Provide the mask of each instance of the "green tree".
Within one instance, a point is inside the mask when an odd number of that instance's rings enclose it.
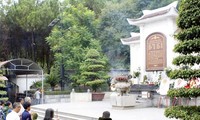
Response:
[[[129,65],[129,47],[122,45],[120,39],[124,37],[127,37],[131,34],[129,33],[133,28],[133,27],[129,25],[126,19],[128,16],[125,10],[123,12],[122,7],[125,3],[121,4],[120,3],[112,4],[112,2],[107,4],[107,8],[106,6],[105,9],[102,10],[102,13],[100,17],[100,22],[98,31],[99,35],[98,36],[100,40],[103,52],[106,54],[112,67],[115,68],[127,68]]]
[[[91,11],[95,11],[94,12],[97,18],[98,16],[99,18],[99,14],[100,15],[102,10],[105,6],[106,2],[106,0],[83,0],[85,1],[84,4],[87,8],[88,6],[88,9],[93,10]]]
[[[21,0],[18,2],[14,2],[16,1],[9,2],[6,4],[1,3],[0,5],[1,13],[0,28],[1,26],[0,32],[3,36],[0,36],[0,41],[5,44],[2,44],[3,51],[0,54],[2,59],[5,60],[15,58],[27,58],[39,63],[44,69],[45,67],[47,71],[51,69],[50,68],[52,64],[52,53],[51,53],[48,45],[45,41],[45,37],[49,36],[50,30],[47,25],[59,14],[59,1],[57,0],[47,0],[43,1],[33,0]],[[4,3],[6,2],[5,0]]]
[[[90,10],[94,12],[97,18],[98,16],[99,18],[100,13],[101,15],[101,10],[105,7],[106,1],[107,0],[66,0],[67,4],[71,4],[75,6],[79,4],[82,4]]]
[[[55,86],[59,83],[60,77],[59,79],[58,70],[57,72],[56,68],[52,67],[50,72],[51,73],[47,75],[45,79],[45,82],[49,84],[50,84],[52,91],[54,91]]]
[[[108,78],[107,71],[108,70],[106,66],[107,66],[107,62],[106,60],[97,50],[93,49],[89,49],[85,57],[85,59],[81,65],[80,67],[81,73],[80,80],[76,81],[79,83],[85,85],[90,86],[95,93],[101,85],[105,83]]]
[[[78,79],[77,74],[79,74],[80,63],[82,62],[86,53],[87,49],[93,47],[97,42],[97,41],[94,37],[95,32],[96,34],[96,25],[98,21],[96,20],[94,12],[85,7],[81,4],[77,4],[76,6],[69,4],[69,7],[65,8],[61,14],[59,15],[60,21],[56,24],[51,33],[51,34],[46,40],[54,54],[55,58],[55,64],[60,66],[60,62],[64,64],[65,71],[75,71],[71,74],[75,74],[75,76],[73,76],[73,80],[76,81]],[[70,78],[72,77],[70,74]]]
[[[171,79],[175,79],[180,78],[187,80],[191,79],[193,77],[200,77],[200,72],[199,68],[195,69],[194,65],[199,66],[200,62],[200,56],[199,58],[200,50],[200,28],[199,30],[200,23],[199,18],[200,20],[200,11],[199,7],[200,5],[200,1],[198,0],[189,0],[191,1],[186,0],[182,0],[180,4],[179,12],[179,16],[177,22],[177,24],[180,30],[181,31],[177,34],[178,44],[175,45],[174,50],[176,52],[180,55],[173,60],[173,64],[177,66],[179,68],[174,70],[169,71],[169,76]],[[167,117],[188,120],[194,119],[192,120],[198,120],[200,117],[199,112],[199,108],[196,106],[188,106],[186,107],[178,106],[176,107],[171,107],[167,109],[166,108],[165,114]],[[200,95],[199,90],[199,88],[193,89],[186,89],[182,92],[181,93],[182,96],[192,97],[196,97]],[[169,93],[178,93],[182,90],[180,89],[176,90],[170,90]],[[178,94],[174,94],[175,97]]]

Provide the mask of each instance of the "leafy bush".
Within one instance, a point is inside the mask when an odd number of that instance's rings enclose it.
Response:
[[[7,101],[8,99],[8,97],[2,97],[4,98],[0,98],[0,101]]]
[[[34,81],[30,88],[33,89],[42,88],[42,81],[36,81],[35,83]],[[49,84],[44,81],[44,89],[46,90],[50,88],[50,84]]]
[[[44,94],[47,95],[59,95],[66,94],[70,94],[71,91],[45,91]]]
[[[177,118],[184,120],[199,120],[200,116],[199,112],[200,110],[200,106],[171,106],[173,107],[166,108],[165,113],[164,113],[166,117],[170,118],[174,118],[179,119]]]
[[[184,88],[180,88],[178,89],[170,89],[167,94],[167,96],[171,97],[169,98],[180,97],[184,97],[188,98],[189,97],[196,97],[200,96],[200,89],[198,88],[188,88],[190,89]]]
[[[180,78],[183,79],[187,79],[193,77],[200,77],[200,70],[199,69],[195,70],[189,69],[178,69],[180,70],[176,69],[174,70],[168,71],[168,77],[170,77],[172,79],[176,79]]]

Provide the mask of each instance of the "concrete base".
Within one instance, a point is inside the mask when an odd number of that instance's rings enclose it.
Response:
[[[70,102],[91,102],[92,100],[92,93],[89,92],[85,93],[81,93],[71,92],[70,95]]]
[[[136,105],[136,96],[130,95],[126,96],[111,96],[111,104],[113,108],[120,108],[121,109],[128,108],[132,107]]]
[[[63,102],[69,102],[69,97],[71,96],[67,95],[45,95],[44,98],[44,102],[42,103],[50,103]],[[33,101],[34,103],[34,100]]]

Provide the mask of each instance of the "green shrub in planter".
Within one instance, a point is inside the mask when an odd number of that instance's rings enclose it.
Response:
[[[57,95],[70,94],[71,91],[45,91],[44,94],[47,95]]]
[[[200,96],[200,89],[198,88],[188,88],[190,89],[184,88],[181,88],[177,89],[170,89],[167,94],[167,96],[171,97],[169,98],[179,97],[186,98],[191,97],[195,97],[195,98],[199,96]]]
[[[200,116],[199,112],[200,110],[200,106],[171,106],[173,107],[166,108],[165,113],[164,113],[166,117],[170,118],[174,118],[179,119],[177,118],[184,120],[199,120]]]

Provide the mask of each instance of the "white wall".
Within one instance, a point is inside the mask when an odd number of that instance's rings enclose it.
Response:
[[[141,59],[142,59],[140,53],[141,53],[140,48],[140,43],[138,42],[139,43],[131,44],[130,47],[130,54],[131,52],[130,59],[131,59],[130,62],[130,67],[131,65],[130,70],[130,74],[133,74],[133,71],[136,71],[141,65],[142,64]]]
[[[42,76],[40,75],[26,75],[28,76],[24,75],[19,75],[15,78],[17,79],[12,82],[16,83],[19,87],[19,93],[24,93],[25,90],[30,90],[30,86],[34,84],[33,83],[37,81],[41,81],[42,80]]]

